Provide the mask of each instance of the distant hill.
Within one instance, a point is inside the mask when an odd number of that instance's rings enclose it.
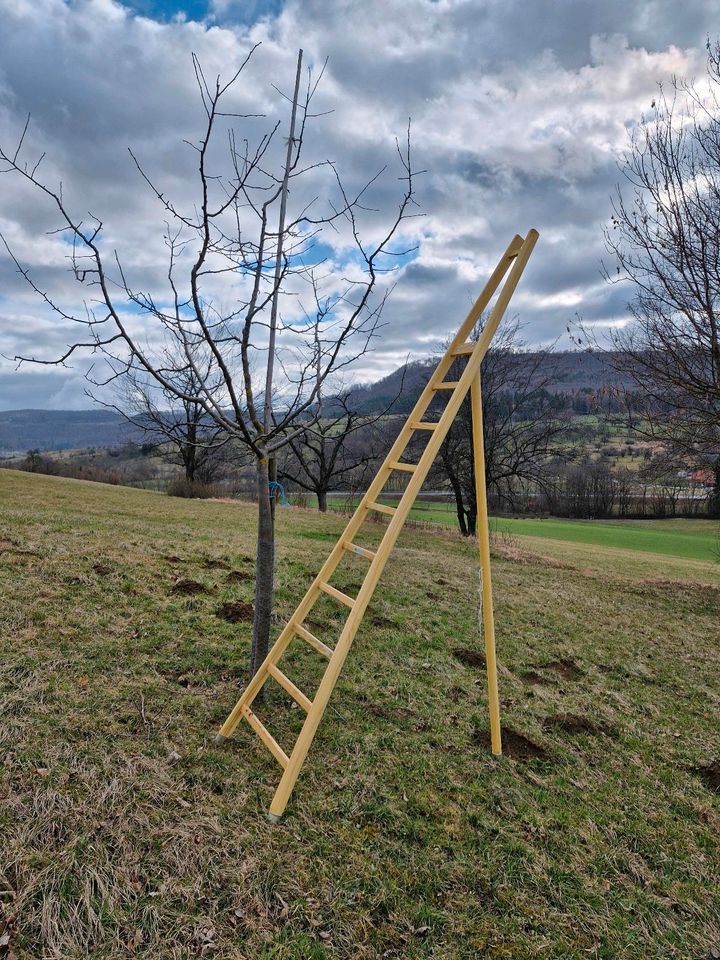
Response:
[[[8,455],[26,452],[31,449],[46,450],[82,449],[94,447],[117,447],[133,438],[131,428],[119,414],[103,409],[94,409],[74,411],[27,410],[0,411],[0,454]]]
[[[142,436],[130,427],[119,414],[102,408],[78,411],[19,410],[0,412],[0,455],[24,453],[31,449],[54,450],[118,447],[131,440],[138,441]],[[409,412],[436,364],[436,360],[415,361],[374,383],[359,385],[351,389],[352,405],[362,413],[373,414],[383,411],[400,394],[395,410],[400,413]],[[602,387],[619,382],[606,357],[597,353],[573,351],[551,353],[553,376],[547,387],[553,392],[570,394],[583,390],[597,391]],[[528,354],[518,353],[517,364],[527,363]],[[332,412],[332,400],[327,400],[326,409]]]
[[[550,372],[547,388],[550,392],[571,394],[584,390],[598,391],[605,386],[632,386],[629,382],[619,378],[604,355],[599,353],[575,351],[562,351],[548,354],[548,367],[542,361],[536,374],[544,379],[546,374]],[[400,399],[395,409],[399,412],[409,412],[437,363],[436,359],[416,361],[398,369],[376,383],[358,386],[351,390],[353,406],[364,413],[371,414],[382,411],[400,394]],[[532,353],[517,353],[517,363],[521,366],[536,357]]]

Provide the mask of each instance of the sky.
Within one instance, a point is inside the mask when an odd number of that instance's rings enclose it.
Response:
[[[578,315],[600,329],[626,321],[629,290],[602,280],[601,265],[619,159],[635,126],[649,113],[659,85],[675,75],[702,78],[706,38],[716,32],[716,0],[603,0],[244,0],[194,0],[182,4],[159,0],[0,0],[0,144],[16,144],[28,114],[32,120],[24,146],[29,158],[46,154],[40,171],[82,217],[89,211],[103,220],[104,250],[116,251],[137,288],[159,291],[167,274],[163,209],[140,179],[127,149],[131,147],[167,192],[190,209],[198,197],[192,150],[182,140],[197,140],[203,120],[190,57],[195,52],[208,76],[232,74],[254,44],[260,43],[243,75],[234,103],[243,112],[264,113],[263,120],[236,121],[239,135],[257,136],[263,124],[287,121],[283,92],[292,86],[298,46],[315,73],[327,61],[309,137],[309,158],[332,160],[351,188],[386,166],[371,195],[373,213],[364,225],[371,239],[393,214],[400,187],[394,150],[411,117],[419,217],[407,223],[398,242],[416,250],[398,262],[380,336],[351,373],[359,380],[377,380],[407,360],[433,353],[458,325],[511,236],[537,227],[541,238],[512,304],[529,345],[568,344],[566,326]],[[17,354],[52,358],[77,336],[70,324],[45,309],[0,246],[0,410],[28,408],[75,409],[88,407],[85,356],[66,368],[15,364]],[[0,176],[0,232],[41,289],[52,293],[71,313],[83,310],[83,295],[67,270],[67,243],[51,230],[59,224],[49,204],[9,175]],[[323,251],[337,275],[348,270],[347,236],[330,233],[323,236]],[[307,189],[324,200],[329,187],[311,176]],[[154,333],[132,317],[139,336],[152,340]],[[226,285],[216,295],[231,304],[234,288]],[[309,195],[297,190],[290,203],[302,204]]]

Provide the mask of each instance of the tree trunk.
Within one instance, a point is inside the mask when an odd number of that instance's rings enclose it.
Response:
[[[185,479],[191,483],[195,480],[195,454],[191,452],[186,456],[185,463]]]
[[[477,513],[471,509],[466,512],[466,520],[467,536],[477,536]]]
[[[197,437],[196,432],[196,424],[187,417],[186,426],[186,441],[183,449],[186,480],[191,483],[195,481],[197,452],[196,441]]]
[[[466,516],[461,494],[458,494],[457,490],[455,491],[456,513],[459,527],[462,535],[467,537],[469,534],[466,522]]]
[[[323,513],[327,512],[327,491],[323,488],[316,491],[318,502],[318,510]]]
[[[250,671],[251,677],[255,674],[268,653],[272,612],[274,599],[274,564],[275,554],[274,513],[269,491],[269,465],[267,460],[258,460],[256,469],[258,504],[257,549],[254,614]]]
[[[466,521],[466,512],[464,502],[462,486],[459,479],[452,468],[450,464],[449,460],[443,459],[444,466],[453,491],[459,528],[463,536],[469,536]]]

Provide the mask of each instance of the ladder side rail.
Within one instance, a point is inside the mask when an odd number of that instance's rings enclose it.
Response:
[[[276,791],[270,807],[270,815],[273,820],[278,819],[284,811],[331,694],[388,557],[401,531],[408,513],[437,454],[447,432],[480,367],[484,355],[504,313],[538,237],[537,232],[531,229],[522,243],[508,277],[492,311],[484,332],[472,353],[457,387],[444,412],[421,457],[416,470],[411,479],[371,563],[318,689]],[[467,335],[465,328],[474,314],[474,307],[460,331]],[[449,349],[444,360],[451,354]]]
[[[488,702],[491,736],[491,751],[496,756],[502,755],[502,742],[497,671],[490,546],[490,536],[485,463],[481,379],[479,369],[471,386],[472,426],[477,512],[476,518],[478,547],[480,563],[482,625],[486,657],[486,668],[488,688]]]
[[[510,300],[539,236],[537,230],[530,229],[517,256],[509,277],[504,285],[476,344],[468,359],[467,367],[477,366],[478,371],[480,365],[476,363],[476,355],[479,354],[482,359],[489,348],[492,340],[503,317]]]
[[[314,605],[321,592],[321,584],[329,580],[345,552],[343,545],[345,539],[351,540],[363,524],[368,511],[361,503],[347,525],[343,534],[325,561],[296,609],[284,627],[262,663],[245,688],[235,706],[225,721],[216,737],[216,742],[222,742],[231,736],[243,717],[243,710],[253,702],[269,675],[268,666],[278,663],[295,634],[295,626],[301,624]]]
[[[456,388],[449,400],[406,488],[380,545],[375,559],[368,570],[367,577],[371,575],[375,564],[381,559],[383,565],[388,552],[392,547],[439,451],[441,445],[465,398],[480,370],[481,364],[508,305],[538,238],[538,231],[530,230],[515,258],[515,262],[492,310],[487,323],[468,361]],[[384,548],[387,537],[391,541],[388,550]]]
[[[513,259],[517,260],[527,240],[515,234],[481,293],[476,300],[457,334],[424,389],[378,471],[340,537],[285,629],[302,621],[312,607],[320,592],[320,584],[329,580],[345,552],[342,542],[354,540],[355,535],[362,526],[369,511],[369,504],[379,496],[392,471],[392,464],[400,458],[413,432],[409,424],[422,415],[434,396],[432,382],[445,376],[455,360],[451,351],[465,341],[489,303],[512,263]],[[282,632],[276,643],[276,647],[282,639],[286,641],[282,648],[283,652],[292,637],[291,631],[286,639]],[[268,661],[274,651],[274,647],[268,655]]]
[[[409,424],[422,419],[422,415],[435,397],[434,383],[444,379],[456,359],[452,351],[465,342],[489,303],[522,246],[523,240],[519,235],[515,235],[502,256],[482,291],[471,308],[459,330],[441,359],[408,417],[405,425],[383,464],[383,468],[390,459],[399,460],[408,440],[400,446],[400,439],[407,429],[407,440],[412,433]]]
[[[245,688],[236,704],[221,727],[215,739],[217,743],[221,743],[230,737],[243,718],[244,709],[251,705],[269,676],[268,665],[277,664],[295,635],[295,626],[301,624],[312,608],[321,593],[321,585],[329,580],[346,552],[343,544],[347,541],[352,542],[365,521],[369,510],[370,497],[380,493],[392,471],[389,466],[390,454],[384,463],[341,534],[335,546],[328,556],[309,587],[300,603],[284,627],[262,663]],[[407,443],[402,430],[391,451],[397,447],[401,453]]]
[[[465,341],[486,308],[511,265],[513,259],[517,258],[525,241],[520,235],[515,235],[508,246],[479,296],[474,303],[459,330],[432,374],[380,467],[374,479],[361,499],[356,511],[341,538],[351,540],[364,521],[367,512],[366,505],[376,500],[392,472],[392,464],[399,460],[413,433],[410,424],[420,419],[434,397],[433,382],[444,379],[456,358],[452,354],[453,349]],[[362,511],[362,520],[356,526],[352,523]]]

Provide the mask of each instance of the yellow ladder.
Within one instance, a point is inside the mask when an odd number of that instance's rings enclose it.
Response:
[[[488,678],[492,752],[499,755],[501,747],[489,554],[489,538],[482,438],[480,366],[539,236],[533,228],[524,237],[514,237],[428,383],[374,479],[338,541],[264,661],[221,728],[215,742],[224,742],[244,718],[284,770],[269,810],[269,818],[276,823],[284,811],[355,636],[390,553],[448,431],[466,395],[471,390],[478,512],[478,535],[482,572],[483,618]],[[274,679],[307,714],[290,756],[285,752],[250,707],[269,678]],[[291,641],[299,637],[329,661],[313,699],[304,694],[277,666]],[[349,607],[349,614],[334,650],[313,635],[302,623],[322,593]],[[370,564],[357,597],[352,598],[329,584],[330,578],[347,551],[365,558]],[[376,550],[366,549],[352,542],[371,511],[392,517]],[[376,502],[393,470],[409,473],[410,480],[396,508]],[[430,431],[429,440],[416,465],[400,461],[415,431]],[[422,420],[438,391],[449,391],[449,400],[437,423]],[[470,343],[467,339],[509,271],[478,340]],[[459,381],[444,382],[457,357],[469,358]]]

